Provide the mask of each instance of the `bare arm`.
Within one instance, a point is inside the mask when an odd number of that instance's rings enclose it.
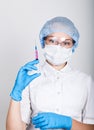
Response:
[[[15,101],[11,99],[9,108],[7,117],[6,122],[6,130],[26,130],[26,125],[21,119],[20,106],[20,102]]]
[[[20,68],[20,69],[18,73],[15,81],[14,86],[10,94],[10,95],[12,99],[11,99],[8,113],[6,121],[6,130],[26,130],[26,125],[23,121],[22,123],[20,108],[20,102],[22,99],[22,93],[24,89],[28,86],[30,82],[39,76],[40,76],[40,73],[37,73],[37,71],[36,72],[35,74],[29,75],[28,76],[28,71],[30,71],[37,70],[37,67],[33,65],[35,65],[39,63],[39,60],[33,60],[35,61],[31,61],[26,64]]]
[[[94,125],[86,124],[81,123],[75,120],[73,120],[72,127],[72,129],[70,130],[94,130]]]
[[[22,93],[24,89],[28,86],[30,82],[39,76],[40,76],[40,73],[37,73],[36,71],[36,73],[32,75],[28,75],[28,71],[37,70],[37,69],[34,65],[38,64],[39,62],[38,60],[34,60],[34,61],[29,62],[20,68],[19,72],[18,73],[15,81],[14,86],[10,94],[10,95],[12,99],[11,99],[8,113],[6,121],[6,130],[26,130],[26,125],[23,121],[22,123],[20,109],[20,102],[22,99]]]

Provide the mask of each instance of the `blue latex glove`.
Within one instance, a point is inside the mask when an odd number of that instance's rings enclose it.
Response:
[[[18,73],[17,76],[13,89],[10,95],[12,98],[13,99],[16,101],[20,101],[22,98],[22,92],[29,83],[33,80],[39,76],[40,76],[40,73],[37,73],[37,67],[33,65],[40,63],[39,62],[39,60],[36,60],[32,61],[28,63],[22,67],[21,68]],[[36,70],[36,73],[31,75],[28,75],[28,71],[34,71],[32,70]]]
[[[32,122],[34,126],[35,124],[35,128],[46,129],[62,129],[71,130],[72,124],[72,118],[67,116],[61,115],[54,113],[48,112],[44,112],[42,113],[38,113],[38,115],[32,118]]]

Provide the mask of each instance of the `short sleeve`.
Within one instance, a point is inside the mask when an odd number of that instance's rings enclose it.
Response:
[[[90,76],[89,79],[87,81],[87,89],[88,87],[87,91],[88,89],[87,93],[88,97],[87,95],[87,100],[84,111],[83,112],[83,123],[90,124],[94,124],[94,82],[91,78]]]
[[[31,110],[32,112],[30,104],[29,91],[29,87],[27,87],[23,90],[21,104],[20,109],[21,107],[21,113],[22,121],[26,123],[27,124],[31,123],[30,122]]]

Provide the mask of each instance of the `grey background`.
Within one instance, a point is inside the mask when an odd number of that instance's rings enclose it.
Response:
[[[43,59],[41,51],[41,48],[38,39],[38,35],[41,28],[45,21],[53,17],[58,16],[65,16],[69,18],[74,22],[78,29],[80,33],[80,37],[79,46],[73,56],[72,63],[75,68],[79,68],[82,71],[90,75],[94,78],[94,70],[93,68],[94,64],[93,60],[93,56],[94,42],[93,44],[94,36],[94,13],[93,15],[94,9],[93,11],[94,5],[94,0],[4,0],[0,1],[0,130],[5,130],[5,125],[6,115],[8,110],[9,102],[10,98],[9,95],[14,83],[16,76],[17,73],[20,67],[27,62],[34,59],[34,48],[35,38],[39,47],[39,51],[40,61],[44,60]]]

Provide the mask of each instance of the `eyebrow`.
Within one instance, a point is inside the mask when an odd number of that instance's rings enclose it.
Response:
[[[54,36],[50,36],[52,35],[48,36],[45,38],[50,37],[56,37]]]

